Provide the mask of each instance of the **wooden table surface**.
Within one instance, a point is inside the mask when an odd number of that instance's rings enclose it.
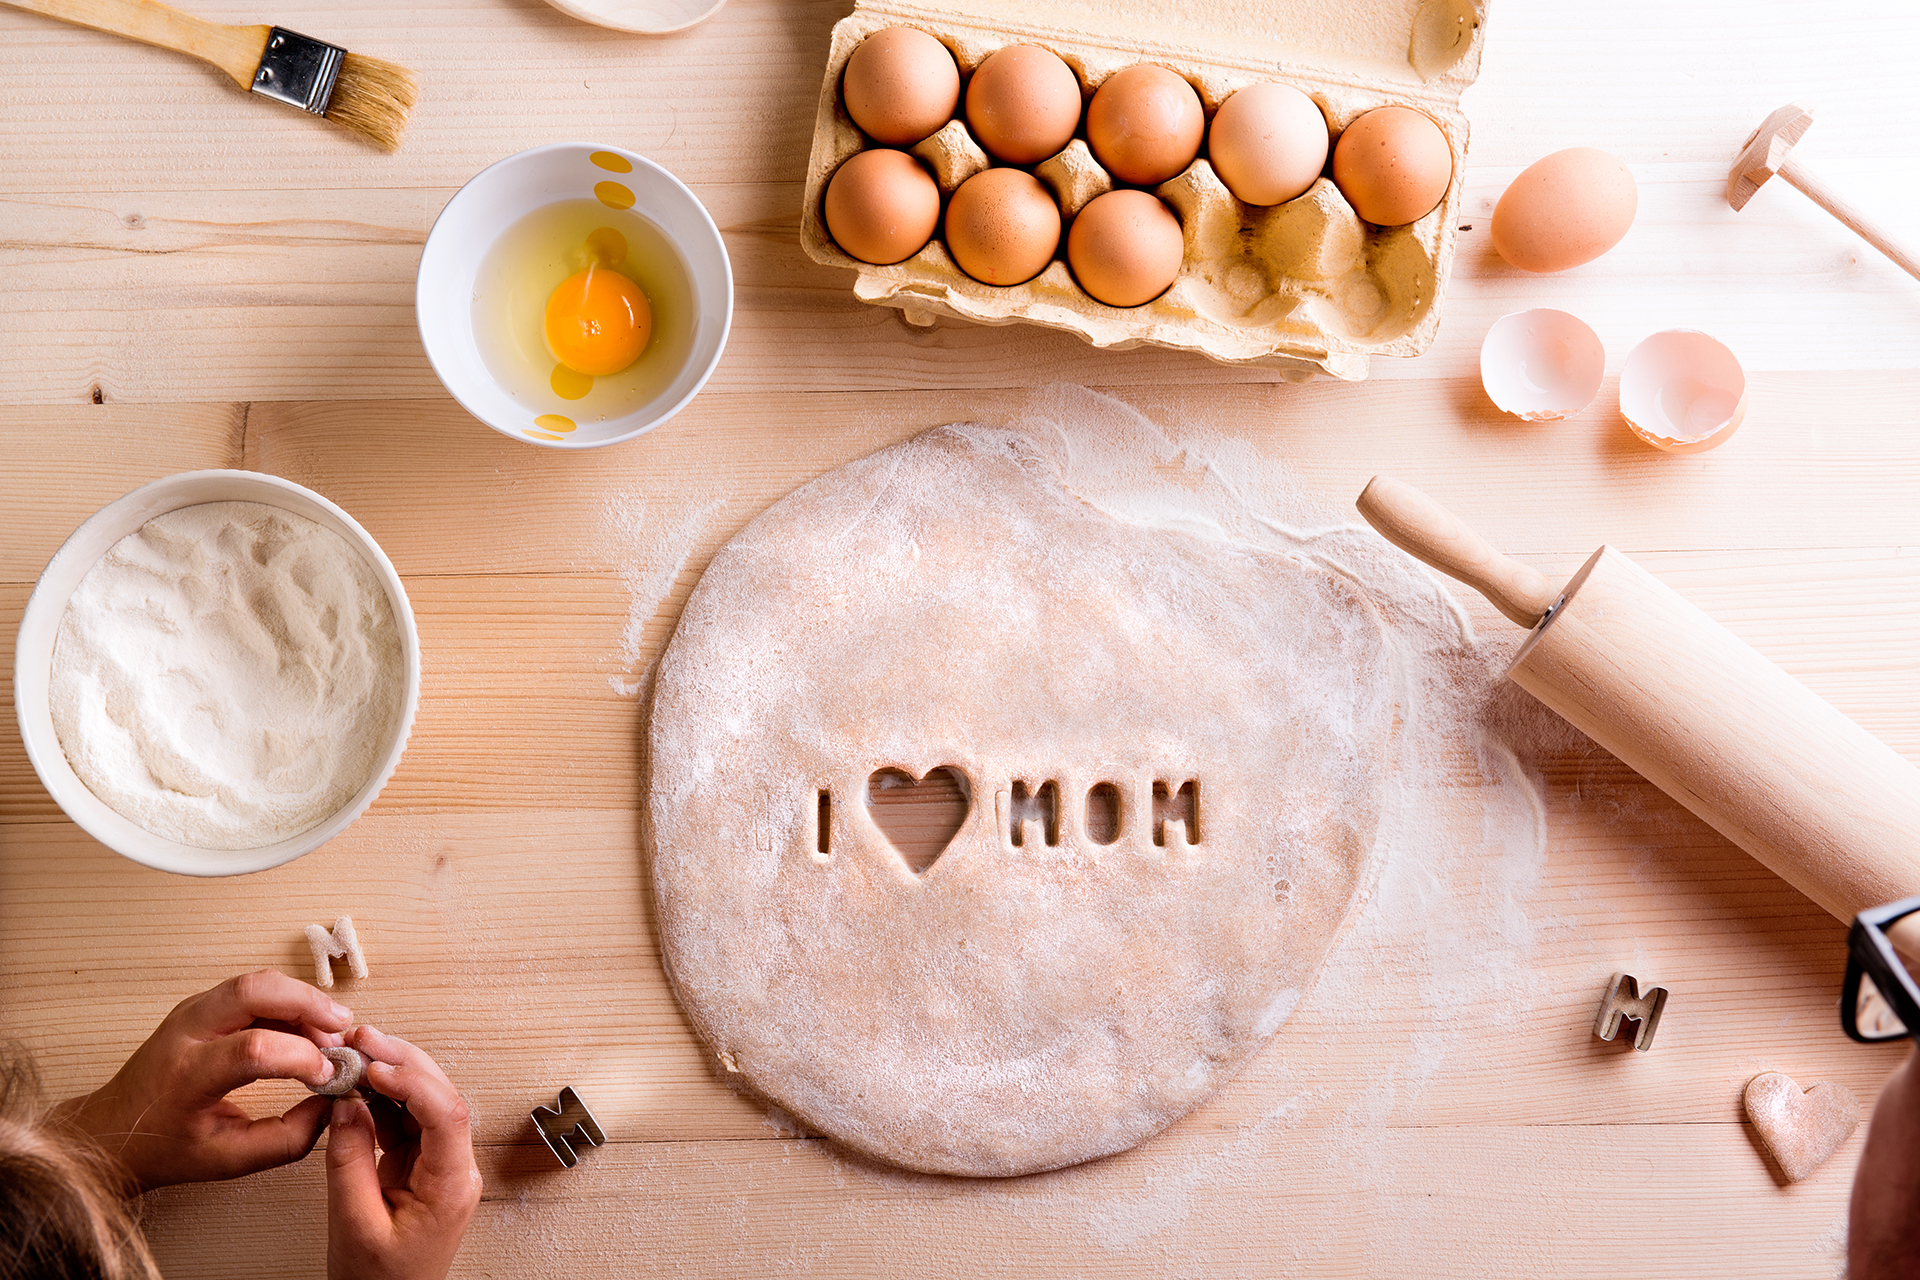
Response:
[[[640,682],[712,550],[796,484],[933,424],[1013,416],[1054,381],[1102,388],[1159,419],[1241,436],[1332,507],[1384,470],[1423,486],[1520,558],[1563,576],[1604,540],[1629,553],[1909,757],[1920,759],[1920,287],[1794,191],[1775,186],[1735,215],[1722,196],[1727,159],[1768,110],[1800,97],[1819,109],[1800,155],[1896,233],[1920,243],[1920,15],[1907,0],[1821,6],[1766,0],[1566,6],[1550,0],[1493,0],[1481,79],[1465,98],[1473,129],[1459,251],[1434,348],[1353,384],[1278,385],[1271,374],[1153,350],[1109,354],[1037,328],[909,327],[799,251],[799,197],[829,29],[848,0],[736,0],[691,32],[649,39],[582,25],[534,0],[298,3],[267,11],[198,0],[208,17],[276,21],[418,69],[425,92],[397,156],[228,86],[195,62],[0,8],[0,663],[37,574],[84,516],[145,480],[196,467],[252,467],[308,484],[353,512],[394,559],[417,610],[425,670],[417,727],[400,768],[370,812],[319,852],[269,873],[201,881],[145,870],[84,837],[40,787],[12,723],[0,731],[0,1032],[35,1054],[55,1095],[97,1086],[179,997],[260,964],[309,975],[302,926],[352,914],[373,970],[342,989],[361,1018],[427,1044],[473,1100],[487,1190],[457,1275],[1226,1276],[1827,1276],[1838,1269],[1859,1133],[1807,1182],[1782,1185],[1741,1118],[1740,1089],[1760,1069],[1843,1083],[1869,1102],[1901,1051],[1849,1044],[1834,1019],[1844,928],[1596,748],[1569,735],[1520,755],[1545,801],[1544,850],[1476,867],[1472,831],[1432,893],[1429,955],[1337,956],[1347,972],[1380,970],[1364,1008],[1332,1008],[1323,989],[1217,1098],[1129,1154],[1010,1183],[911,1177],[850,1158],[728,1089],[709,1068],[662,977],[639,834]],[[618,143],[656,158],[687,180],[723,228],[738,282],[733,339],[708,389],[668,427],[623,446],[567,457],[503,439],[464,414],[434,379],[413,326],[413,271],[432,218],[462,181],[509,152],[565,138]],[[146,1224],[170,1276],[320,1275],[324,1250],[323,1169],[313,1160],[262,1177],[150,1196]],[[1618,153],[1641,184],[1638,223],[1609,256],[1559,277],[1524,277],[1492,254],[1486,220],[1506,182],[1539,155],[1582,143]],[[1664,327],[1702,327],[1733,346],[1752,378],[1747,424],[1718,452],[1672,458],[1631,441],[1614,410],[1614,377],[1634,341]],[[1600,332],[1611,376],[1594,406],[1565,422],[1526,426],[1493,411],[1477,383],[1478,343],[1496,316],[1536,304],[1572,309]],[[1673,1002],[1649,1054],[1591,1038],[1596,1000],[1615,968],[1669,985]],[[589,1098],[614,1140],[564,1172],[534,1137],[527,1112],[569,1083]],[[1489,646],[1512,645],[1513,630],[1468,601]],[[256,1088],[257,1107],[286,1105],[287,1089]]]

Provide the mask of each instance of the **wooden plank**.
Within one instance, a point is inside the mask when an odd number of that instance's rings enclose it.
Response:
[[[1861,1141],[1857,1136],[1809,1180],[1783,1189],[1774,1183],[1743,1126],[1724,1112],[1711,1123],[1458,1128],[1361,1125],[1351,1131],[1294,1128],[1285,1109],[1225,1131],[1168,1137],[1111,1160],[1030,1178],[973,1181],[903,1175],[840,1157],[812,1142],[611,1143],[563,1174],[543,1149],[490,1159],[486,1195],[453,1274],[553,1278],[581,1274],[694,1277],[793,1274],[853,1279],[1011,1274],[1040,1278],[1298,1275],[1483,1280],[1554,1275],[1605,1280],[1625,1272],[1653,1280],[1723,1274],[1790,1280],[1840,1273],[1848,1186]],[[289,1278],[324,1274],[323,1170],[316,1159],[241,1183],[149,1196],[146,1225],[163,1267],[184,1262],[204,1280],[241,1280],[268,1253]],[[216,1233],[229,1246],[210,1259],[201,1242]],[[1685,1224],[1713,1222],[1710,1237]]]
[[[1758,377],[1747,423],[1723,449],[1694,458],[1664,454],[1637,443],[1610,409],[1598,406],[1560,423],[1523,424],[1493,411],[1476,384],[1459,381],[1293,387],[1218,387],[1199,399],[1179,388],[1115,390],[1119,405],[1212,445],[1222,467],[1235,466],[1234,442],[1246,441],[1265,459],[1283,463],[1322,505],[1315,518],[1354,521],[1351,503],[1371,474],[1387,470],[1430,491],[1512,555],[1559,562],[1568,574],[1603,541],[1637,556],[1655,551],[1911,546],[1920,534],[1920,517],[1906,498],[1920,482],[1920,447],[1911,428],[1912,379],[1891,371],[1872,374],[1802,373]],[[501,538],[521,557],[525,530],[586,526],[595,533],[642,507],[665,524],[724,495],[708,536],[722,539],[783,494],[833,467],[933,426],[956,421],[1007,422],[1089,412],[1084,403],[1043,389],[771,396],[705,393],[669,424],[629,444],[575,455],[539,450],[486,430],[448,402],[255,405],[246,464],[314,486],[357,514],[409,574],[498,570]],[[488,511],[495,537],[476,541],[460,524],[461,512]],[[619,540],[596,536],[580,554],[618,556]],[[429,466],[437,483],[423,494],[411,480]]]
[[[231,406],[47,406],[0,413],[0,440],[20,452],[48,435],[98,440],[88,451],[63,451],[50,459],[49,482],[24,488],[13,501],[22,517],[0,532],[0,582],[28,583],[84,516],[145,480],[196,466],[240,465],[282,475],[326,493],[368,526],[406,575],[526,571],[533,538],[585,532],[559,567],[617,570],[661,528],[703,510],[700,544],[708,549],[788,491],[841,463],[946,421],[1012,421],[1061,409],[1047,391],[704,396],[668,425],[627,445],[572,455],[539,450],[486,430],[449,401],[258,403],[245,410],[245,452],[234,454],[241,410]],[[1374,471],[1387,470],[1430,491],[1511,554],[1566,573],[1603,541],[1639,557],[1659,552],[1811,548],[1899,549],[1914,544],[1920,521],[1904,498],[1920,478],[1920,453],[1910,427],[1910,378],[1892,373],[1772,375],[1759,380],[1749,421],[1723,450],[1689,459],[1638,446],[1614,418],[1597,409],[1561,423],[1525,425],[1500,418],[1464,383],[1219,389],[1199,403],[1178,391],[1123,390],[1118,400],[1179,433],[1250,441],[1261,456],[1285,463],[1334,520],[1351,519],[1350,502]],[[436,482],[423,492],[413,479],[429,467]]]
[[[78,403],[98,389],[109,400],[428,398],[444,394],[420,347],[412,305],[414,272],[428,229],[455,187],[394,187],[341,191],[241,188],[200,194],[123,188],[0,197],[0,221],[15,228],[0,241],[0,302],[14,307],[58,291],[62,308],[37,314],[0,349],[0,396],[13,403]],[[1920,362],[1920,321],[1910,304],[1911,281],[1822,213],[1784,205],[1727,214],[1711,256],[1696,252],[1697,227],[1672,223],[1714,181],[1715,165],[1642,166],[1643,228],[1583,273],[1578,311],[1600,333],[1616,375],[1631,346],[1657,327],[1702,327],[1730,343],[1752,373],[1802,369],[1915,368]],[[720,224],[734,264],[737,313],[727,352],[710,385],[714,391],[998,387],[1062,379],[1116,386],[1209,386],[1278,381],[1270,368],[1227,366],[1165,349],[1098,352],[1073,336],[1024,325],[998,328],[947,322],[926,330],[852,299],[850,271],[813,264],[798,249],[800,185],[779,181],[698,183],[696,191]],[[1369,376],[1381,380],[1477,377],[1479,342],[1496,317],[1533,306],[1568,306],[1561,277],[1532,277],[1500,263],[1485,239],[1490,209],[1519,166],[1478,174],[1467,192],[1475,229],[1465,233],[1436,346],[1417,360],[1380,358]],[[1724,266],[1710,274],[1700,266],[1758,260],[1769,263],[1764,278]],[[1791,308],[1777,307],[1770,291],[1782,277],[1795,282]],[[1849,333],[1833,346],[1809,336]]]
[[[378,812],[484,812],[502,808],[633,809],[639,800],[639,685],[657,655],[718,536],[711,534],[679,566],[663,564],[662,595],[642,594],[614,574],[411,577],[408,582],[423,649],[422,702],[406,756],[376,806]],[[1911,600],[1920,595],[1920,561],[1888,554],[1799,553],[1783,564],[1779,553],[1642,555],[1644,565],[1895,749],[1920,762],[1920,727],[1906,711],[1920,695],[1920,606],[1891,603],[1863,612],[1860,599]],[[0,740],[0,822],[47,819],[58,812],[35,778],[16,733]],[[0,660],[10,672],[13,634],[30,588],[0,585]],[[1475,614],[1484,632],[1510,649],[1521,633],[1477,605]],[[11,679],[0,694],[0,715],[12,720]]]
[[[706,393],[663,428],[626,445],[571,455],[537,449],[486,430],[448,400],[256,403],[240,415],[234,406],[45,406],[0,412],[0,443],[24,453],[48,435],[91,443],[50,456],[47,483],[25,486],[14,500],[22,518],[0,531],[0,582],[29,583],[80,519],[142,481],[193,466],[238,465],[273,472],[320,490],[365,523],[406,575],[529,571],[528,550],[563,534],[585,533],[550,569],[614,571],[646,551],[655,533],[701,511],[699,544],[708,550],[786,492],[836,466],[937,424],[964,420],[1003,421],[1077,410],[1047,389],[792,395]],[[1511,554],[1567,574],[1603,541],[1638,557],[1672,551],[1862,548],[1885,554],[1915,544],[1920,522],[1907,498],[1920,478],[1920,451],[1911,428],[1911,377],[1893,372],[1772,374],[1757,378],[1748,422],[1726,447],[1704,456],[1678,458],[1640,446],[1602,406],[1560,423],[1521,424],[1495,413],[1473,383],[1219,388],[1199,400],[1177,388],[1118,390],[1119,412],[1134,407],[1175,434],[1250,441],[1259,456],[1283,463],[1323,505],[1319,518],[1352,520],[1350,502],[1374,471],[1387,470],[1430,491]],[[233,432],[245,429],[245,451],[235,457]],[[1897,608],[1898,595],[1871,607]]]
[[[89,405],[33,407],[0,404],[0,449],[12,459],[33,459],[30,482],[23,471],[5,490],[4,519],[0,519],[0,584],[32,583],[67,536],[100,507],[146,482],[185,470],[240,467],[246,407],[232,404]]]
[[[360,53],[402,63],[417,72],[423,87],[400,153],[385,155],[338,127],[237,89],[194,60],[15,11],[0,14],[0,42],[19,58],[8,97],[7,162],[0,170],[6,191],[73,189],[243,191],[280,169],[316,190],[367,190],[402,186],[453,189],[503,154],[583,134],[641,150],[695,183],[725,180],[744,163],[792,182],[802,178],[830,27],[846,9],[840,0],[733,0],[713,20],[680,35],[649,39],[584,24],[532,0],[475,4],[433,0],[400,8],[363,0],[291,5],[275,10],[274,20]],[[241,0],[201,0],[193,11],[214,21],[253,22],[261,15]]]
[[[0,190],[243,190],[257,183],[263,158],[275,158],[316,190],[455,186],[501,155],[590,128],[656,157],[694,183],[726,181],[745,167],[793,182],[802,178],[831,26],[850,9],[843,0],[730,0],[710,21],[667,37],[642,37],[581,24],[534,0],[423,0],[402,10],[365,0],[289,0],[273,16],[359,53],[402,62],[419,73],[424,86],[402,152],[390,156],[356,143],[350,133],[242,93],[193,60],[22,13],[0,13],[0,41],[12,54]],[[1466,95],[1474,166],[1524,166],[1565,135],[1628,157],[1723,166],[1767,111],[1800,93],[1828,104],[1807,143],[1809,161],[1910,154],[1912,137],[1870,111],[1912,93],[1904,68],[1920,58],[1920,26],[1903,0],[1857,0],[1841,21],[1805,28],[1790,5],[1703,0],[1683,14],[1659,13],[1597,29],[1570,24],[1551,6],[1515,2],[1490,22],[1481,78]],[[243,0],[199,0],[194,11],[213,20],[244,23],[260,16]],[[1875,57],[1859,57],[1861,32],[1871,32]]]
[[[291,10],[282,19],[416,64],[428,86],[403,153],[385,157],[325,123],[244,95],[192,60],[7,10],[0,27],[16,57],[0,122],[0,315],[27,315],[19,300],[60,294],[60,309],[36,308],[0,342],[0,400],[71,403],[92,396],[149,401],[438,395],[412,324],[412,269],[434,214],[458,186],[501,155],[562,136],[605,136],[650,154],[691,182],[719,219],[734,258],[741,312],[715,390],[1002,386],[1063,378],[1111,385],[1196,386],[1273,381],[1274,375],[1152,349],[1118,356],[1034,327],[913,326],[851,300],[849,272],[813,265],[797,250],[800,185],[829,27],[845,6],[737,0],[694,31],[650,42],[580,24],[533,2],[454,8],[445,0],[399,13],[367,4]],[[1805,157],[1898,235],[1920,238],[1920,213],[1886,155],[1891,142],[1866,104],[1904,87],[1860,66],[1843,33],[1795,42],[1793,61],[1741,80],[1741,94],[1656,61],[1658,109],[1559,109],[1566,59],[1593,56],[1546,15],[1519,5],[1490,30],[1489,60],[1517,51],[1467,97],[1476,121],[1460,252],[1437,345],[1419,360],[1376,360],[1376,379],[1471,377],[1481,336],[1495,317],[1533,305],[1572,305],[1599,330],[1615,372],[1630,346],[1658,326],[1701,326],[1731,343],[1752,371],[1920,367],[1920,317],[1909,304],[1911,281],[1794,192],[1775,192],[1740,214],[1711,204],[1737,142],[1780,98],[1814,94],[1829,104]],[[1575,272],[1540,278],[1508,268],[1490,251],[1486,221],[1504,185],[1555,136],[1611,147],[1635,168],[1641,187],[1640,222],[1618,249]],[[1920,34],[1896,0],[1862,14],[1888,67],[1920,54]],[[1725,28],[1661,23],[1663,48],[1726,47]],[[137,100],[101,93],[100,85],[142,86]],[[505,40],[517,56],[498,67],[487,56]],[[251,17],[231,1],[204,8]]]
[[[310,978],[303,926],[351,914],[372,970],[368,980],[339,979],[338,994],[361,1019],[424,1042],[474,1100],[484,1143],[527,1142],[526,1109],[572,1082],[605,1122],[633,1139],[772,1138],[762,1111],[719,1079],[682,1018],[660,966],[636,813],[537,811],[432,816],[371,814],[307,859],[243,878],[205,880],[154,873],[109,853],[64,821],[0,825],[0,1030],[38,1055],[55,1097],[101,1083],[177,1000],[235,973],[267,965]],[[1533,874],[1503,888],[1468,827],[1457,832],[1461,855],[1443,865],[1393,869],[1283,1033],[1210,1103],[1177,1123],[1175,1133],[1245,1125],[1284,1102],[1292,1125],[1342,1128],[1364,1113],[1398,1124],[1695,1123],[1722,1115],[1750,1076],[1771,1068],[1872,1093],[1901,1054],[1846,1042],[1832,1013],[1844,964],[1844,931],[1791,889],[1618,766],[1549,789],[1549,847]],[[1652,1050],[1592,1039],[1591,1023],[1609,975],[1620,968],[1675,992]],[[289,1105],[298,1089],[264,1085],[249,1091],[256,1107]],[[1405,913],[1406,876],[1420,877],[1421,911]]]
[[[39,567],[86,514],[149,478],[193,467],[251,465],[313,485],[369,525],[407,577],[427,653],[421,719],[402,767],[372,811],[325,848],[280,870],[213,882],[149,873],[89,841],[51,805],[10,728],[0,736],[0,1026],[40,1055],[56,1094],[98,1084],[178,997],[261,963],[307,972],[302,926],[354,914],[375,967],[341,988],[363,1017],[428,1044],[474,1100],[489,1193],[456,1275],[889,1275],[1794,1276],[1835,1273],[1857,1136],[1808,1183],[1780,1187],[1739,1119],[1739,1089],[1761,1069],[1842,1082],[1867,1099],[1903,1051],[1852,1046],[1836,1028],[1842,927],[1623,767],[1507,690],[1489,695],[1490,760],[1461,753],[1437,769],[1418,858],[1399,852],[1290,1023],[1215,1099],[1130,1154],[1040,1178],[981,1183],[911,1177],[846,1157],[726,1086],[707,1065],[661,971],[638,821],[639,686],[712,549],[782,494],[835,466],[942,421],[1016,419],[1059,404],[1053,381],[1105,386],[1159,422],[1210,435],[1177,465],[1233,476],[1237,441],[1302,482],[1307,520],[1351,521],[1350,499],[1376,470],[1421,484],[1514,554],[1560,576],[1610,540],[1909,756],[1920,760],[1920,620],[1912,414],[1920,325],[1911,283],[1794,191],[1769,190],[1737,216],[1720,199],[1726,156],[1769,109],[1804,94],[1823,110],[1799,156],[1907,240],[1920,240],[1913,77],[1920,23],[1908,0],[1864,0],[1815,25],[1785,0],[1628,7],[1597,26],[1537,0],[1494,0],[1483,76],[1464,101],[1474,124],[1459,256],[1434,349],[1354,385],[1270,386],[1271,375],[1158,351],[1103,352],[1032,327],[912,326],[850,298],[850,273],[811,264],[796,246],[800,187],[828,30],[849,0],[735,0],[690,33],[649,40],[576,23],[536,0],[282,5],[273,19],[418,68],[427,90],[403,151],[387,157],[296,111],[241,96],[191,60],[0,9],[0,443],[15,462],[0,489],[0,671]],[[474,424],[438,387],[413,331],[412,274],[431,220],[457,186],[502,154],[562,137],[606,138],[656,157],[691,183],[722,225],[738,280],[734,340],[710,388],[677,420],[635,444],[573,457],[532,450]],[[1495,316],[1539,304],[1573,309],[1601,332],[1615,376],[1630,345],[1657,327],[1699,326],[1730,342],[1754,375],[1750,420],[1727,447],[1696,459],[1655,455],[1625,436],[1607,385],[1591,408],[1557,425],[1502,418],[1479,391],[1476,349]],[[267,1177],[152,1196],[147,1223],[172,1275],[317,1274],[325,1248],[320,1167],[313,1161]],[[1621,154],[1641,182],[1640,219],[1615,251],[1575,271],[1535,278],[1489,252],[1486,220],[1507,180],[1544,151],[1584,142]],[[1670,985],[1674,995],[1651,1053],[1592,1038],[1593,1008],[1614,970]],[[564,1174],[534,1138],[526,1112],[568,1082],[582,1088],[616,1139]],[[1503,742],[1543,790],[1545,846],[1493,841],[1478,808]],[[1494,667],[1519,633],[1467,600]],[[254,21],[243,0],[192,0],[208,17]],[[286,1106],[297,1090],[257,1087],[249,1107]]]

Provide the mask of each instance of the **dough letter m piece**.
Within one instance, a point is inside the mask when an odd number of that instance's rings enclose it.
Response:
[[[341,916],[335,920],[331,933],[316,923],[306,926],[306,937],[311,949],[316,972],[315,983],[321,989],[331,989],[334,984],[331,960],[345,957],[352,977],[362,979],[368,977],[368,970],[350,916]]]

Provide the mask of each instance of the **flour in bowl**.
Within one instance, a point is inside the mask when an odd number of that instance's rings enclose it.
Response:
[[[190,506],[158,516],[116,544],[87,574],[70,599],[55,643],[49,689],[52,717],[63,751],[78,777],[108,806],[155,835],[209,850],[261,848],[309,830],[347,804],[373,776],[390,745],[405,697],[404,648],[388,595],[356,547],[329,528],[273,506],[248,501]]]

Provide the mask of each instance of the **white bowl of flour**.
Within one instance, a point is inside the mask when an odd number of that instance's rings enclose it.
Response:
[[[340,507],[296,483],[261,473],[219,469],[173,475],[129,493],[85,521],[50,560],[21,618],[13,684],[21,735],[38,776],[67,815],[107,847],[150,867],[191,875],[231,875],[274,867],[309,852],[341,832],[370,805],[396,767],[411,730],[419,689],[418,639],[411,608],[397,572],[373,538]]]

